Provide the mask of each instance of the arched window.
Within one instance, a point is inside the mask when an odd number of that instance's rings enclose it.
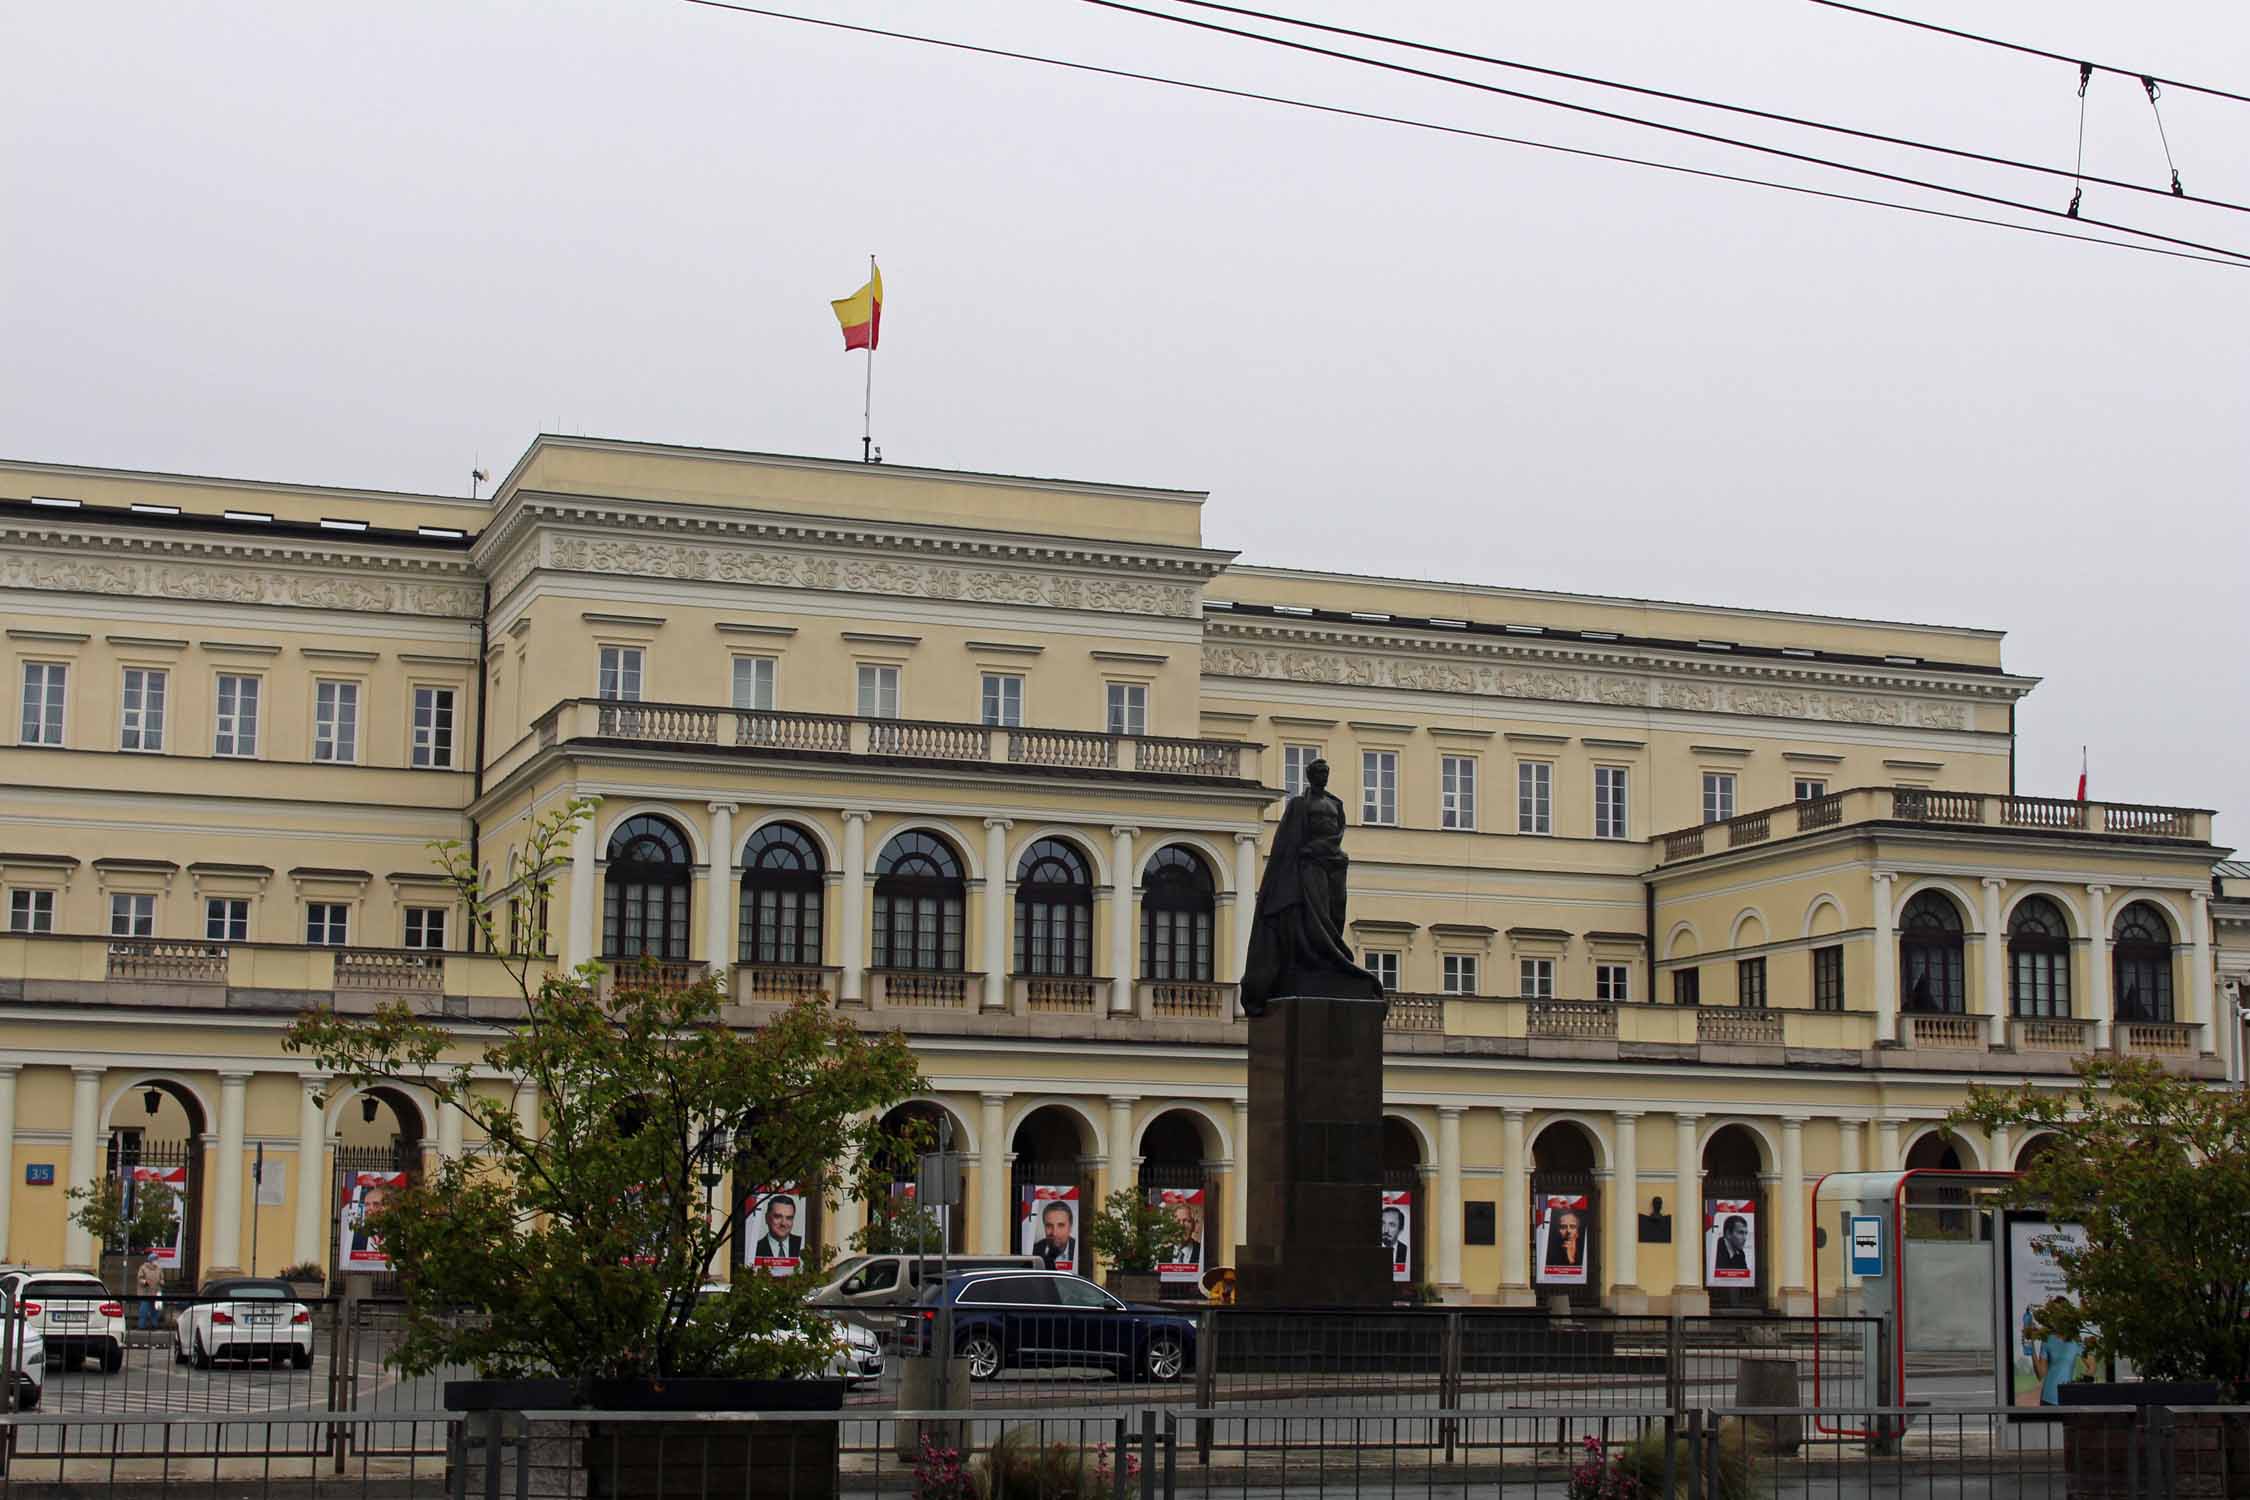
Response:
[[[1019,974],[1084,977],[1092,975],[1091,946],[1092,886],[1085,857],[1069,843],[1053,837],[1036,840],[1020,859],[1016,873],[1014,955],[1014,971]]]
[[[2148,901],[2134,901],[2118,914],[2113,929],[2112,965],[2118,1020],[2168,1023],[2174,1019],[2172,983],[2172,937],[2170,925],[2161,910]]]
[[[1204,861],[1183,845],[1167,845],[1150,858],[1143,873],[1142,924],[1142,976],[1147,979],[1210,982],[1214,977],[1213,962],[1214,880]]]
[[[2054,900],[2034,894],[2017,905],[2009,921],[2008,941],[2011,1010],[2016,1017],[2037,1018],[2067,1017],[2071,1014],[2069,929],[2064,914]]]
[[[965,888],[960,858],[941,838],[915,830],[894,836],[878,856],[874,892],[873,965],[878,968],[962,971]]]
[[[661,960],[686,960],[690,944],[689,897],[692,883],[691,858],[685,838],[673,824],[656,816],[638,815],[624,821],[609,841],[605,874],[603,953],[606,958],[651,958]]]
[[[1964,950],[1963,922],[1957,908],[1946,896],[1932,889],[1916,894],[1905,906],[1899,925],[1900,991],[1902,1008],[1911,1012],[1963,1013],[1965,1009]]]
[[[802,828],[778,822],[758,829],[745,845],[742,856],[742,885],[739,910],[739,958],[743,963],[817,965],[822,961],[823,865],[817,846]]]

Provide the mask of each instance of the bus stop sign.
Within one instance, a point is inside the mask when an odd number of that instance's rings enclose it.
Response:
[[[1884,1260],[1882,1240],[1882,1218],[1876,1215],[1851,1215],[1850,1220],[1850,1272],[1858,1277],[1881,1277],[1884,1273]]]

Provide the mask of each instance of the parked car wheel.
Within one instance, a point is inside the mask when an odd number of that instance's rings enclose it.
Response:
[[[307,1370],[311,1368],[313,1363],[313,1355],[310,1347],[293,1349],[290,1358],[291,1367],[298,1370]]]
[[[65,1354],[63,1360],[63,1368],[69,1372],[76,1372],[82,1370],[85,1360],[84,1353],[73,1351]]]
[[[192,1357],[192,1365],[199,1370],[208,1370],[212,1368],[212,1357],[205,1347],[199,1332],[194,1335]]]
[[[176,1336],[172,1342],[172,1350],[175,1365],[184,1365],[188,1363],[188,1353]]]
[[[974,1333],[961,1338],[956,1355],[968,1362],[971,1380],[990,1381],[1000,1372],[1001,1352],[997,1340],[989,1334]]]
[[[1185,1371],[1186,1361],[1184,1342],[1176,1333],[1160,1332],[1151,1336],[1146,1347],[1143,1364],[1145,1373],[1151,1381],[1168,1382],[1179,1380]]]
[[[122,1370],[124,1362],[124,1351],[122,1346],[112,1344],[103,1354],[101,1367],[106,1374],[117,1374]]]

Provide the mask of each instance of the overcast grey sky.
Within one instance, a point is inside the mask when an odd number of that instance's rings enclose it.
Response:
[[[1211,489],[1206,538],[1262,562],[2004,627],[2010,668],[2047,678],[2020,714],[2024,789],[2068,796],[2089,743],[2095,797],[2250,809],[2250,705],[2244,679],[2250,273],[828,32],[663,0],[402,0],[382,5],[77,3],[0,12],[0,454],[28,458],[462,493],[474,461],[499,472],[539,429],[856,457],[862,373],[827,312],[880,252],[889,294],[875,389],[876,438],[891,461]],[[1716,6],[1274,0],[1281,10],[2053,164],[2072,160],[2079,112],[2073,70],[1786,0]],[[1929,196],[1053,0],[800,0],[813,13],[1917,202]],[[1971,8],[1897,0],[1897,8],[2115,63],[2250,92],[2250,10],[2218,0],[1985,0]],[[2167,91],[2162,115],[2189,191],[2250,203],[2250,107]],[[2087,169],[2161,186],[2167,176],[2148,102],[2131,80],[2097,76],[2087,105]],[[2071,184],[1721,119],[1715,128],[2061,207]],[[2250,216],[2091,187],[2085,213],[2250,249]],[[1487,72],[1495,80],[1610,103],[1618,97]]]

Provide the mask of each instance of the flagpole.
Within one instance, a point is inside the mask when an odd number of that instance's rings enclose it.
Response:
[[[879,338],[879,321],[870,328],[870,337],[867,352],[863,414],[863,463],[871,462],[871,426],[872,368],[876,345]],[[876,271],[876,257],[871,252],[869,283],[873,283]],[[879,320],[879,312],[873,315]]]

